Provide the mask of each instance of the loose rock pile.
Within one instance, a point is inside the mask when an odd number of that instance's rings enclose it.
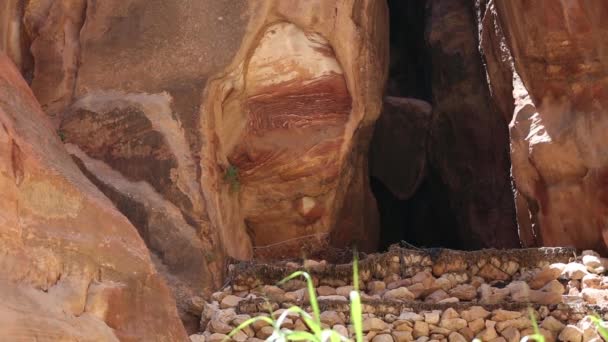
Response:
[[[584,342],[602,341],[589,315],[596,314],[608,319],[608,278],[605,274],[608,260],[591,251],[585,251],[579,256],[573,249],[551,248],[501,251],[491,250],[464,252],[445,250],[413,250],[394,248],[383,254],[371,255],[360,261],[360,286],[363,303],[363,330],[368,341],[470,341],[476,338],[486,341],[519,341],[521,337],[532,334],[531,313],[538,323],[542,334],[550,341]],[[276,317],[293,304],[310,310],[306,282],[295,279],[280,286],[273,285],[284,277],[299,269],[306,269],[312,276],[322,313],[321,322],[346,336],[353,337],[348,296],[352,288],[352,265],[333,265],[323,261],[306,260],[303,264],[291,262],[279,262],[275,264],[243,263],[231,266],[231,285],[213,294],[208,302],[202,302],[201,334],[191,335],[192,341],[222,341],[230,331],[250,317],[271,314]],[[272,334],[272,328],[266,323],[258,322],[232,337],[237,342],[263,340]],[[297,314],[289,315],[283,327],[298,330],[309,330]]]

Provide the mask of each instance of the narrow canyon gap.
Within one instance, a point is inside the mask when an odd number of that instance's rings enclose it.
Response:
[[[420,0],[416,1],[389,1],[391,61],[382,115],[377,122],[370,150],[370,170],[372,187],[378,203],[381,223],[381,246],[385,248],[391,244],[404,240],[418,246],[475,249],[491,247],[504,248],[519,246],[510,174],[508,121],[498,109],[488,89],[483,61],[478,49],[478,36],[475,7],[471,1]]]

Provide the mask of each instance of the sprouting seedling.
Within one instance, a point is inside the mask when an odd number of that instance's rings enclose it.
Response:
[[[541,334],[533,311],[531,308],[528,308],[530,319],[532,323],[533,326],[534,334],[523,337],[520,341],[521,342],[527,342],[532,340],[538,342],[544,342],[546,341],[544,335]]]
[[[63,130],[58,128],[57,133],[59,137],[62,142],[65,142],[65,134]]]
[[[226,168],[224,176],[224,180],[230,184],[231,190],[233,192],[238,192],[240,188],[239,172],[237,167],[233,165],[230,165]]]

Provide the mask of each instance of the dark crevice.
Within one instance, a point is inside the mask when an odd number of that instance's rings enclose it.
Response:
[[[426,17],[426,0],[388,0],[390,25],[390,53],[389,78],[385,92],[390,96],[409,97],[417,98],[430,102],[432,97],[431,71],[430,54],[425,39]]]
[[[389,191],[381,182],[374,178],[371,179],[371,185],[378,204],[381,225],[380,250],[386,250],[392,244],[404,241],[418,247],[441,247],[458,249],[462,247],[462,242],[455,227],[457,226],[456,218],[451,212],[448,200],[445,196],[441,196],[441,186],[436,178],[427,176],[414,195],[406,200],[400,200]]]
[[[474,93],[484,89],[484,82],[474,70],[476,62],[483,68],[481,57],[478,62],[470,52],[467,32],[451,31],[463,28],[457,18],[455,22],[442,22],[453,13],[462,15],[466,1],[452,2],[448,0],[387,0],[390,16],[390,64],[385,96],[419,99],[427,102],[434,108],[429,124],[423,110],[387,104],[374,133],[370,155],[370,184],[378,206],[381,228],[379,249],[384,250],[392,244],[404,241],[419,247],[440,247],[466,250],[490,247],[509,247],[517,245],[507,231],[516,226],[509,221],[511,208],[505,208],[511,202],[505,198],[511,191],[501,191],[502,176],[509,174],[509,165],[495,167],[496,162],[487,150],[497,150],[502,158],[502,146],[508,146],[508,136],[488,134],[497,127],[491,100],[481,93],[465,97],[460,104],[451,91],[461,91],[469,86]],[[389,190],[389,184],[397,179],[406,181],[417,172],[424,178],[420,184],[410,187],[410,192],[395,188]],[[462,34],[465,40],[454,42],[455,55],[450,55],[448,39],[460,39]],[[430,20],[439,20],[444,31],[430,32],[440,24]],[[420,168],[420,154],[425,155],[426,164]],[[472,22],[470,34],[476,34]],[[480,151],[477,156],[470,151]]]
[[[380,249],[385,250],[392,244],[404,241],[416,246],[429,247],[463,248],[458,234],[456,217],[452,212],[448,198],[445,194],[441,179],[426,167],[424,179],[412,196],[407,199],[401,199],[396,196],[378,179],[371,177],[371,187],[377,202],[381,223]],[[432,103],[432,74],[431,51],[426,41],[427,13],[427,0],[388,0],[390,19],[390,56],[389,77],[385,95],[390,96],[414,98]],[[409,143],[406,139],[395,143]]]

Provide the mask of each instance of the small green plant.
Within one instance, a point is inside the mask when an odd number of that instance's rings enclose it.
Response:
[[[65,142],[65,134],[63,130],[59,129],[58,128],[57,133],[59,137],[62,142]]]
[[[301,271],[297,271],[280,281],[278,285],[284,284],[286,282],[295,278],[304,277],[307,283],[307,288],[312,311],[312,315],[308,313],[303,309],[297,306],[293,306],[284,311],[276,320],[272,317],[260,316],[254,317],[244,322],[237,327],[228,335],[227,339],[233,336],[239,331],[252,324],[257,321],[264,321],[273,327],[273,334],[265,340],[278,342],[289,341],[338,342],[341,341],[349,341],[348,338],[331,329],[323,329],[320,320],[320,311],[313,282],[311,277],[307,272]],[[353,263],[353,281],[354,290],[350,292],[351,308],[351,321],[353,325],[357,342],[363,342],[362,321],[362,309],[359,291],[358,259],[356,251]],[[310,328],[311,332],[305,331],[295,331],[288,329],[282,327],[283,323],[290,313],[298,314],[306,324]]]
[[[240,188],[240,186],[239,173],[238,168],[233,165],[230,165],[226,168],[224,176],[224,180],[230,184],[231,191],[234,192],[238,192]]]
[[[546,341],[544,335],[541,334],[533,311],[531,308],[528,308],[530,319],[532,323],[534,332],[534,334],[523,337],[520,341],[521,342],[535,341],[538,342],[544,342]]]

